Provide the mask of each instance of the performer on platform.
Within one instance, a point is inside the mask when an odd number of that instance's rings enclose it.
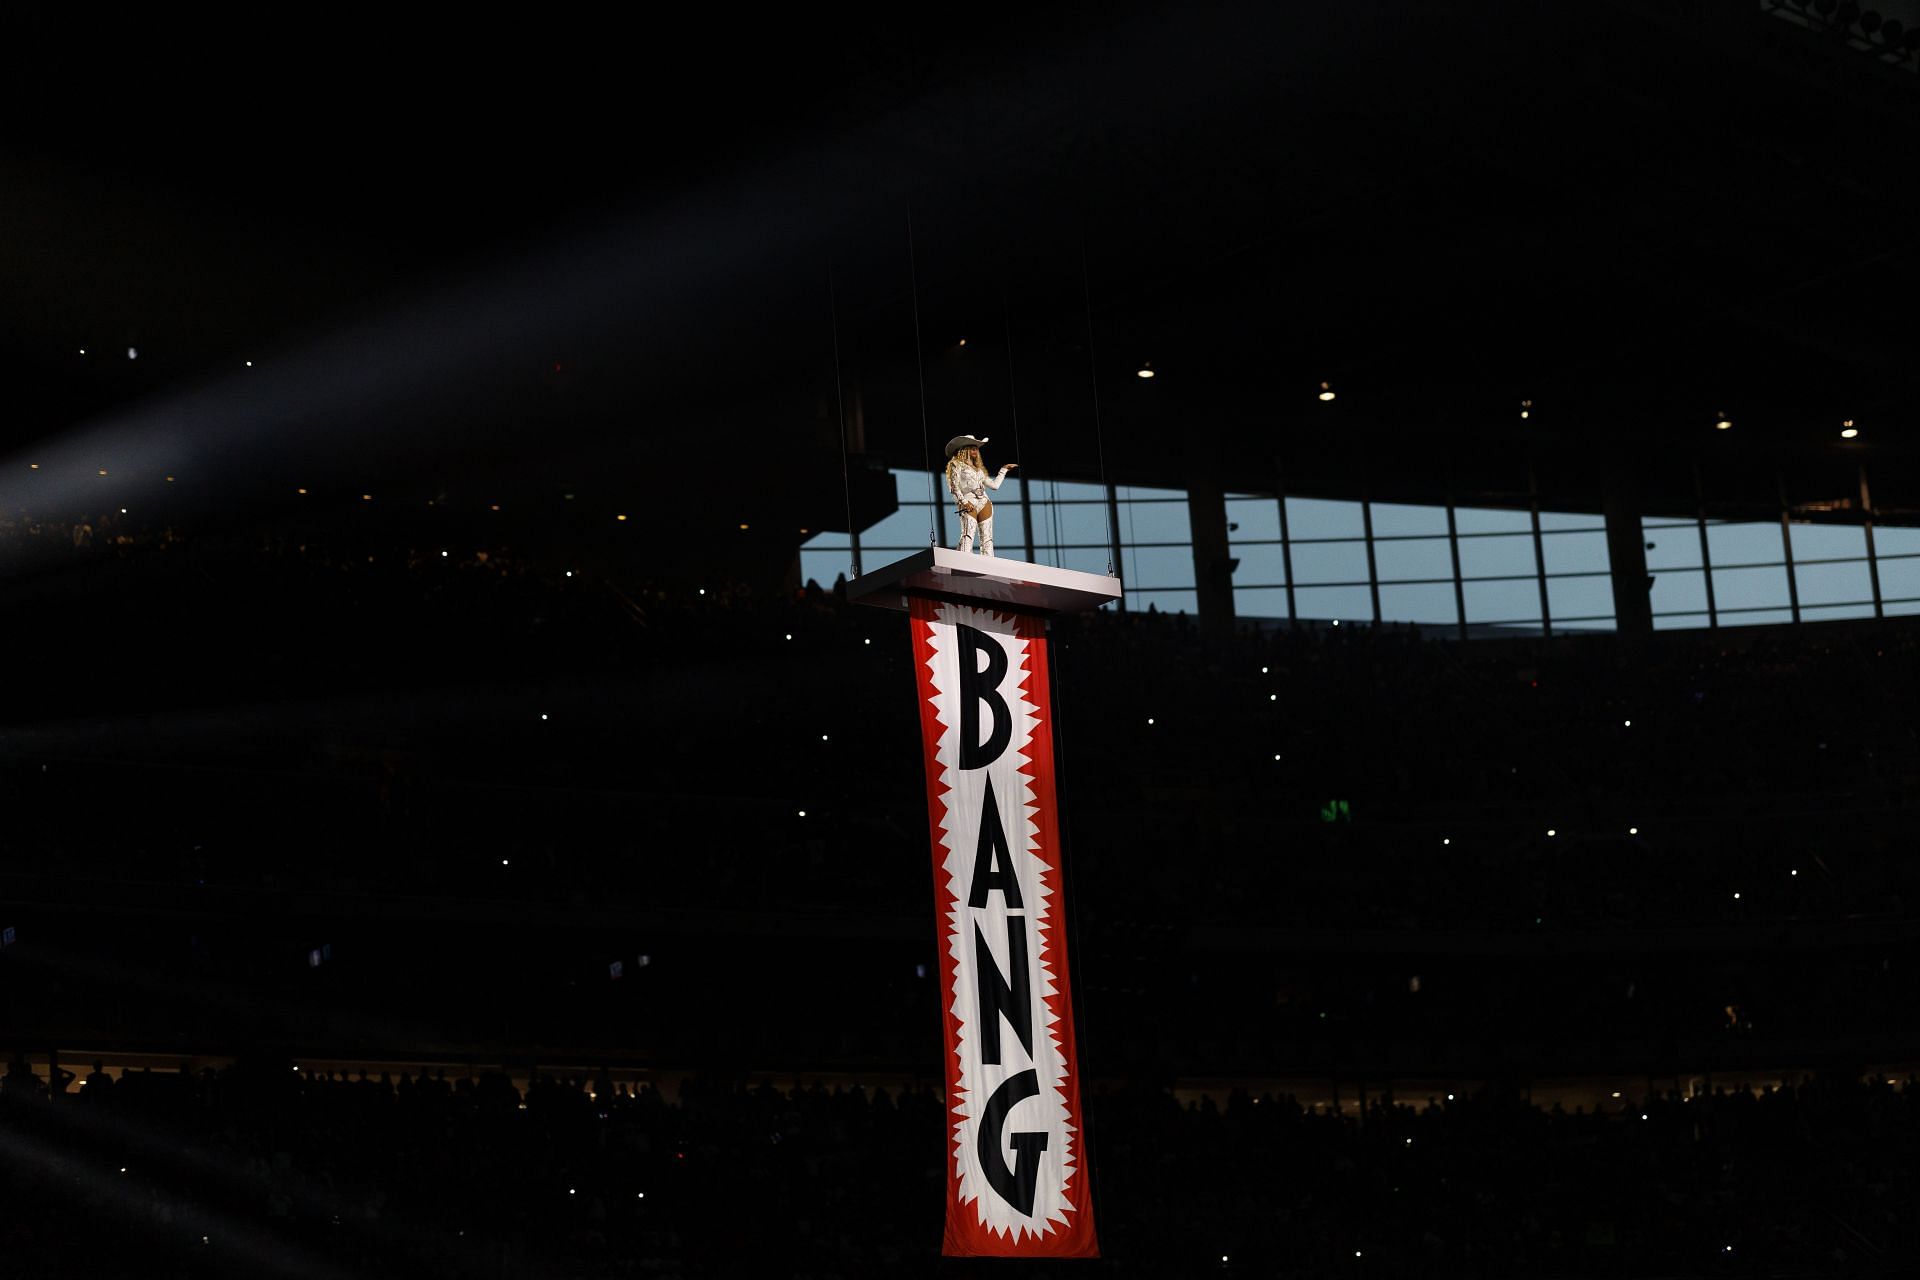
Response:
[[[1003,464],[996,474],[987,472],[979,448],[988,442],[988,438],[960,434],[946,444],[946,480],[958,512],[961,528],[957,549],[964,554],[972,552],[977,529],[982,555],[994,556],[993,529],[993,507],[985,491],[989,489],[997,490],[1016,463]]]

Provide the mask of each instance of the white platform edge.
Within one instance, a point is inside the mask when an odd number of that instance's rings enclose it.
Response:
[[[1120,598],[1122,590],[1119,578],[1029,563],[1015,559],[992,557],[932,546],[865,573],[846,584],[848,601],[905,611],[911,594],[990,605],[1030,613],[1085,612]]]

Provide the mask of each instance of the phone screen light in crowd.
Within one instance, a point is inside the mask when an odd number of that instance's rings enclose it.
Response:
[[[1734,900],[1740,900],[1741,896],[1740,892],[1736,891],[1732,895]]]
[[[741,531],[748,531],[751,526],[747,523],[740,523],[737,528]]]
[[[573,575],[573,570],[565,570],[565,577],[571,578]]]
[[[1631,727],[1632,723],[1631,719],[1627,719],[1623,721],[1623,727]]]
[[[863,641],[863,645],[867,646],[871,646],[871,638],[864,638]]]
[[[1642,1113],[1641,1118],[1644,1121],[1649,1120],[1651,1116],[1647,1113]]]
[[[1622,1095],[1620,1091],[1613,1091],[1610,1096],[1614,1099],[1619,1099]]]
[[[128,509],[123,507],[119,509],[120,514],[128,514]]]
[[[1283,758],[1281,754],[1276,753],[1273,757],[1274,761],[1279,762]]]
[[[245,362],[245,367],[249,368],[253,368],[253,363],[250,359]]]
[[[78,354],[84,357],[87,353],[86,349],[83,348],[78,350]]]
[[[1797,877],[1798,872],[1796,868],[1790,870],[1790,876]]]
[[[108,471],[105,469],[99,469],[97,473],[100,476],[104,477],[108,475]]]
[[[138,352],[136,347],[130,346],[127,349],[127,358],[130,360],[136,360],[138,357]]]
[[[1146,723],[1150,726],[1154,725],[1155,721],[1153,717],[1148,717]]]
[[[172,483],[175,481],[175,477],[171,475],[167,475],[164,480],[168,483]]]
[[[636,1194],[636,1198],[643,1200],[645,1199],[645,1192],[640,1192]]]
[[[1451,842],[1450,837],[1443,837],[1442,842],[1443,846],[1450,846]]]
[[[499,504],[489,504],[489,510],[493,512],[498,512],[502,509]]]
[[[305,487],[301,487],[296,490],[297,495],[306,495],[308,491]]]
[[[1631,826],[1629,829],[1629,835],[1638,835],[1638,830],[1637,826]]]
[[[121,1174],[125,1174],[128,1172],[127,1168],[123,1166],[124,1167],[120,1167],[119,1171]],[[295,1067],[295,1072],[299,1068]]]
[[[1332,626],[1337,628],[1340,624],[1340,620],[1336,619],[1332,621]]]
[[[1264,665],[1261,669],[1261,674],[1268,674],[1269,668]]]
[[[1413,1145],[1414,1139],[1410,1137],[1405,1139],[1405,1145]]]
[[[826,742],[830,740],[828,734],[822,734],[820,739],[822,742]]]
[[[797,811],[799,817],[804,818],[807,816],[806,811],[803,809]]]
[[[442,558],[448,558],[449,552],[443,549],[440,554]]]
[[[543,722],[549,719],[548,713],[541,713],[540,718]]]
[[[1220,1261],[1224,1264],[1230,1261],[1229,1255],[1223,1253],[1220,1257]]]
[[[373,495],[366,493],[361,494],[362,501],[371,501]]]
[[[1269,697],[1270,702],[1273,701],[1277,701],[1277,694],[1270,694]]]
[[[29,464],[30,470],[36,470],[40,469],[37,463]]]
[[[616,515],[616,521],[620,522],[624,522],[628,520],[628,516],[623,513]]]
[[[1454,1101],[1456,1096],[1452,1093],[1448,1093],[1446,1096],[1446,1101]]]
[[[791,641],[793,637],[792,637],[791,633],[784,633],[784,640]]]
[[[703,588],[698,589],[698,593],[701,597],[706,595],[706,590]]]
[[[1557,829],[1547,829],[1546,835],[1550,838],[1556,837]]]
[[[502,858],[500,864],[504,867],[509,865],[509,859]]]

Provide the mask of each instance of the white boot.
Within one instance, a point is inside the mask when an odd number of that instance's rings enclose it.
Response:
[[[984,520],[979,523],[982,552],[986,557],[994,557],[993,524],[995,519],[990,515]]]
[[[978,521],[971,515],[963,513],[960,515],[961,529],[961,535],[957,545],[957,550],[962,554],[970,554],[973,548]]]

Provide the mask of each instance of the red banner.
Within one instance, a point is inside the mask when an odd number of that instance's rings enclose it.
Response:
[[[950,1147],[944,1254],[951,1256],[1098,1257],[1083,1143],[1055,789],[1047,640],[1041,619],[916,597],[910,605],[928,787],[941,958]]]

